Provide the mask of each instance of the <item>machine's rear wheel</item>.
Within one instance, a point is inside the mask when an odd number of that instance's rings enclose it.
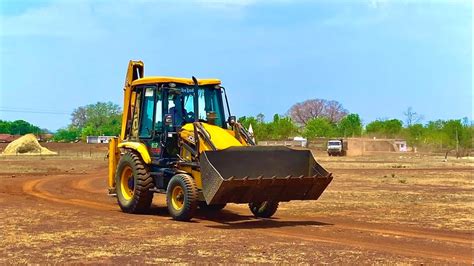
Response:
[[[250,203],[249,202],[249,207],[251,211],[254,215],[255,217],[264,218],[269,218],[273,215],[274,215],[278,208],[279,202],[267,201],[263,202],[261,202],[255,203],[256,202]]]
[[[142,213],[149,209],[153,198],[153,193],[148,190],[154,186],[152,177],[149,174],[148,167],[144,164],[139,155],[132,152],[127,152],[119,160],[116,173],[116,184],[117,200],[122,211],[129,213]]]
[[[198,190],[195,183],[194,179],[190,176],[186,174],[177,174],[171,178],[167,188],[167,205],[170,215],[176,220],[183,221],[187,221],[191,219],[194,215],[196,211],[198,204]]]
[[[219,211],[225,208],[226,206],[226,204],[214,204],[208,205],[206,202],[202,201],[203,202],[199,202],[199,208],[205,211]]]

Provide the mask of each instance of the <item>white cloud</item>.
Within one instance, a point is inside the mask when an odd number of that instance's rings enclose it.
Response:
[[[136,23],[147,18],[153,20],[155,24],[161,22],[172,13],[179,13],[190,8],[211,9],[219,9],[219,13],[230,15],[239,13],[243,8],[266,0],[240,0],[236,1],[226,0],[184,0],[180,1],[164,0],[160,1],[144,0],[92,1],[94,0],[74,1],[56,0],[46,6],[26,9],[23,13],[16,15],[1,15],[0,20],[0,36],[4,37],[11,36],[44,36],[77,39],[93,39],[107,35],[110,30],[121,30],[116,28],[116,22],[130,20],[129,24],[121,22],[120,26],[132,27]]]
[[[80,38],[84,37],[93,38],[105,34],[99,22],[95,16],[91,7],[87,2],[74,2],[74,4],[63,2],[56,2],[51,5],[34,9],[29,9],[20,15],[12,16],[1,16],[1,22],[2,26],[1,36],[50,36],[57,37]]]

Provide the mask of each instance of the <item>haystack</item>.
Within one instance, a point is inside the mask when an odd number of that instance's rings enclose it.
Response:
[[[34,134],[27,134],[15,140],[8,145],[3,152],[4,155],[26,154],[31,155],[53,155],[58,153],[53,152],[41,146],[37,140]]]

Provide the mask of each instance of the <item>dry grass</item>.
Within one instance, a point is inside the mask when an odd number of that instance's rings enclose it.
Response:
[[[473,172],[465,169],[470,168],[474,169],[474,161],[465,159],[453,159],[443,163],[444,157],[412,156],[387,156],[385,157],[350,157],[322,158],[319,162],[333,171],[335,177],[329,188],[325,191],[317,204],[310,202],[294,202],[282,204],[282,211],[295,215],[325,215],[342,216],[347,215],[357,220],[384,223],[397,223],[430,228],[447,229],[461,231],[470,231],[474,226],[472,215],[474,213]],[[292,208],[284,208],[287,204]]]
[[[117,211],[100,211],[77,209],[73,206],[57,206],[53,203],[36,199],[22,194],[21,191],[7,195],[4,190],[12,189],[26,176],[41,174],[52,175],[70,173],[76,173],[104,171],[107,162],[102,159],[81,158],[58,156],[43,159],[1,158],[0,177],[5,186],[0,190],[0,203],[2,207],[0,214],[0,264],[59,263],[79,263],[138,264],[185,263],[191,261],[207,263],[229,262],[234,263],[323,263],[342,264],[363,262],[369,264],[422,263],[417,259],[348,247],[291,239],[272,238],[267,235],[255,233],[252,229],[222,229],[199,224],[199,220],[194,223],[179,223],[170,220],[166,211],[160,210],[155,215],[126,215]],[[383,157],[323,157],[317,161],[334,172],[334,181],[318,201],[282,203],[277,215],[317,221],[319,217],[348,217],[356,221],[459,231],[470,231],[474,226],[472,215],[474,207],[472,172],[464,169],[443,171],[439,168],[464,168],[473,166],[472,160],[451,160],[443,162],[441,157],[405,156],[396,155]],[[304,225],[304,230],[331,230],[322,225]],[[162,201],[155,201],[160,207],[164,206]],[[12,179],[11,174],[19,175]],[[432,168],[422,170],[415,168]]]

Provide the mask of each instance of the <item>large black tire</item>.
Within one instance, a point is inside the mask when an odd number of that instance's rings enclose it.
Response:
[[[170,214],[175,220],[184,221],[189,221],[194,215],[197,209],[198,205],[198,190],[194,180],[192,177],[186,174],[175,174],[171,179],[168,185],[167,190],[167,206]]]
[[[216,204],[208,205],[206,202],[202,201],[200,202],[199,203],[199,208],[205,211],[209,211],[214,212],[219,211],[225,208],[226,206],[226,204]]]
[[[267,201],[263,202],[259,202],[259,203],[252,202],[254,203],[249,203],[249,207],[254,216],[260,218],[269,218],[274,215],[278,208],[279,202]]]
[[[133,152],[126,152],[119,160],[115,176],[117,199],[119,205],[122,211],[128,213],[142,213],[147,211],[151,205],[154,193],[149,190],[154,187],[153,180],[149,173],[149,169],[142,160],[139,155]]]

